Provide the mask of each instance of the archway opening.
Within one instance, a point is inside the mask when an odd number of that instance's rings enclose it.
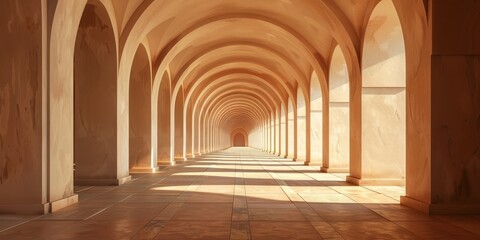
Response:
[[[99,2],[91,1],[86,6],[82,16],[76,38],[74,62],[74,145],[75,185],[93,184],[104,185],[115,184],[117,176],[117,88],[117,67],[116,44],[113,29],[106,9]]]
[[[324,166],[322,167],[322,171],[329,172],[338,172],[347,173],[349,172],[350,152],[350,112],[349,77],[347,65],[341,49],[338,45],[333,52],[330,65],[329,84],[329,156],[328,161],[324,161]]]
[[[288,110],[287,114],[288,122],[287,121],[288,129],[288,134],[287,139],[288,151],[287,156],[288,154],[288,158],[293,159],[295,158],[295,124],[293,103],[291,98],[289,96],[288,101]]]
[[[174,129],[174,143],[173,141],[174,155],[175,159],[179,159],[183,160],[184,157],[183,152],[184,148],[183,147],[183,129],[183,118],[184,96],[183,87],[180,87],[176,97],[174,109],[175,118]]]
[[[306,115],[307,111],[306,106],[305,96],[300,88],[298,88],[297,91],[297,146],[297,156],[296,160],[305,161],[306,159],[307,144],[306,140],[307,128]]]
[[[245,136],[243,134],[239,133],[238,133],[234,135],[233,140],[233,146],[236,147],[246,147],[246,143]]]
[[[131,72],[129,104],[129,129],[129,167],[131,172],[149,170],[153,167],[151,161],[151,88],[152,90],[150,64],[147,52],[144,45],[140,45],[134,58]]]
[[[166,71],[162,77],[159,89],[157,103],[157,165],[169,165],[170,163],[170,113],[171,97],[170,80]]]
[[[406,153],[406,66],[404,38],[401,24],[392,0],[384,0],[377,5],[371,15],[366,30],[363,46],[362,69],[362,181],[372,181],[376,184],[385,184],[404,185],[405,181]]]
[[[323,101],[320,83],[317,74],[313,70],[310,80],[310,119],[311,123],[310,126],[310,152],[311,150],[310,159],[310,165],[321,165],[323,157]]]

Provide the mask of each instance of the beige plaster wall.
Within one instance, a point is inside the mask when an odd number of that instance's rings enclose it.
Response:
[[[42,172],[45,166],[42,145],[42,107],[44,103],[42,99],[42,90],[43,86],[42,77],[43,72],[42,65],[42,9],[41,1],[2,1],[0,9],[0,68],[0,213],[8,212],[13,210],[12,205],[22,205],[22,208],[29,208],[37,212],[43,213],[42,203],[46,203],[45,176]]]
[[[76,180],[97,179],[117,179],[117,148],[116,144],[117,136],[116,122],[117,102],[117,71],[116,46],[112,26],[108,19],[108,15],[104,8],[88,4],[85,8],[79,27],[75,46],[74,69],[74,96],[75,100],[74,111],[74,153],[75,171],[74,175]]]
[[[152,87],[150,64],[146,50],[144,46],[140,45],[135,56],[131,71],[129,105],[130,116],[129,118],[130,122],[129,143],[130,147],[129,152],[130,156],[129,161],[129,165],[130,169],[135,168],[152,168],[151,159],[151,85]]]

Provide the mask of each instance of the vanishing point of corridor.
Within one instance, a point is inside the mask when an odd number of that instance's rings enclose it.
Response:
[[[405,193],[403,187],[370,187],[354,186],[344,181],[345,174],[320,173],[317,168],[282,158],[251,148],[241,147],[219,151],[163,169],[156,173],[135,174],[132,181],[120,186],[109,186],[75,187],[80,199],[78,203],[50,214],[38,216],[24,216],[2,215],[0,221],[0,239],[210,239],[418,239],[480,239],[480,216],[430,216],[399,204],[399,197]]]

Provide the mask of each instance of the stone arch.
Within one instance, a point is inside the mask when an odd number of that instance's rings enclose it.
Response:
[[[329,172],[349,172],[350,150],[350,107],[349,72],[342,51],[338,45],[334,50],[331,58],[329,80],[329,152],[328,162],[324,161],[322,168],[322,171]]]
[[[310,122],[311,120],[310,129],[310,165],[321,165],[323,157],[323,115],[323,102],[322,91],[319,78],[317,74],[313,70],[310,80]]]
[[[129,155],[130,153],[129,164],[130,172],[140,171],[138,172],[149,171],[156,167],[156,163],[152,164],[151,135],[151,86],[152,88],[151,67],[150,60],[148,56],[147,50],[143,44],[139,46],[139,47],[135,56],[131,71],[130,88],[129,87],[130,94],[129,99],[130,103],[129,114],[130,126],[129,139]]]
[[[387,184],[404,185],[405,179],[406,131],[406,70],[405,47],[402,27],[394,5],[391,0],[384,0],[377,4],[370,16],[365,32],[363,44],[362,71],[362,156],[361,179],[358,180],[360,184]]]
[[[106,185],[119,184],[117,177],[117,114],[117,52],[115,34],[113,26],[107,11],[103,5],[94,1],[89,1],[86,6],[82,15],[76,37],[74,60],[74,143],[75,185]]]

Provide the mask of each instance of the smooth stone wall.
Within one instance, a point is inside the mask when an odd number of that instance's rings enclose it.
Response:
[[[36,213],[43,213],[42,203],[46,203],[45,180],[42,174],[44,167],[44,152],[42,148],[42,127],[44,123],[42,119],[42,72],[42,14],[40,1],[3,1],[0,7],[0,22],[6,24],[0,24],[0,152],[0,212],[32,210]],[[22,205],[17,210],[13,205]]]

